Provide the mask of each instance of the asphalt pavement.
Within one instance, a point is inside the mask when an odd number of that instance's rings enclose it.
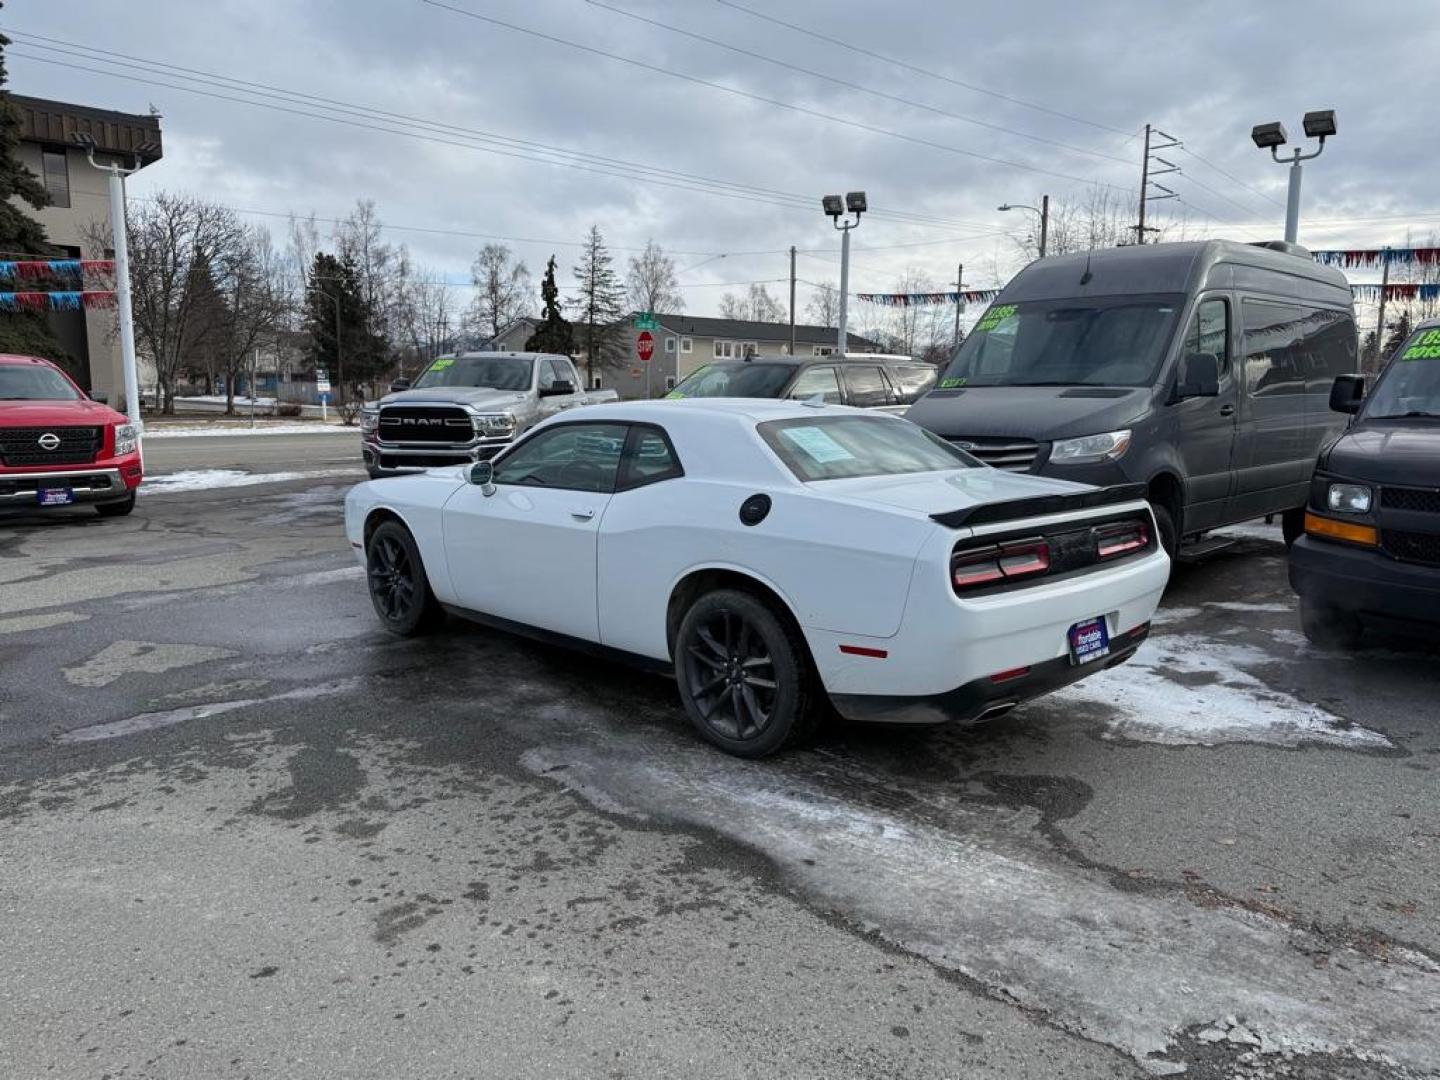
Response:
[[[669,682],[459,623],[425,640],[398,641],[379,630],[341,528],[340,502],[356,458],[342,438],[237,437],[150,442],[151,472],[272,467],[319,474],[279,484],[143,494],[134,516],[103,520],[84,509],[0,520],[0,1043],[0,1075],[12,1077],[1142,1077],[1403,1077],[1440,1075],[1440,715],[1440,664],[1430,648],[1387,640],[1355,655],[1316,651],[1300,636],[1276,530],[1242,529],[1233,548],[1176,571],[1153,638],[1135,661],[978,729],[920,732],[845,726],[826,731],[814,747],[762,763],[729,759],[696,740]]]

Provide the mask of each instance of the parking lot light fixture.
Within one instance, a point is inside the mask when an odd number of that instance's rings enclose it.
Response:
[[[1038,257],[1043,259],[1046,255],[1048,236],[1048,217],[1049,195],[1042,195],[1041,206],[1039,208],[1025,204],[1017,204],[1005,203],[997,207],[998,211],[1005,212],[1013,210],[1028,210],[1037,214],[1040,220],[1040,232],[1038,242]]]
[[[1312,152],[1306,153],[1298,146],[1294,147],[1288,160],[1280,156],[1279,148],[1287,144],[1288,137],[1284,127],[1279,121],[1253,126],[1251,134],[1252,140],[1258,148],[1270,151],[1273,160],[1280,164],[1288,164],[1290,168],[1285,235],[1285,242],[1297,243],[1302,174],[1302,162],[1318,157],[1323,151],[1326,139],[1335,135],[1337,130],[1334,110],[1314,110],[1306,113],[1303,119],[1303,128],[1307,137],[1318,139],[1319,146]]]
[[[848,343],[847,323],[848,305],[849,232],[858,225],[861,217],[868,208],[866,193],[862,191],[853,191],[846,194],[843,200],[840,195],[827,195],[822,198],[822,207],[827,216],[831,217],[833,226],[842,232],[842,249],[838,322],[838,352],[841,356],[847,351]],[[854,221],[848,221],[848,214],[854,214]],[[847,217],[842,223],[841,217]]]

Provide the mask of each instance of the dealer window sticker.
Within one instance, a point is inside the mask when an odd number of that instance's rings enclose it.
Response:
[[[985,333],[994,329],[1002,322],[1015,314],[1019,306],[1011,304],[993,307],[987,311],[976,325],[973,332]]]
[[[446,370],[454,365],[454,358],[440,358],[433,362],[429,370],[433,372]]]
[[[781,435],[801,450],[817,464],[827,464],[835,462],[854,460],[854,455],[842,446],[820,427],[816,426],[807,427],[789,427],[782,429]]]
[[[1435,359],[1440,358],[1440,330],[1428,330],[1417,336],[1401,355],[1401,360]]]

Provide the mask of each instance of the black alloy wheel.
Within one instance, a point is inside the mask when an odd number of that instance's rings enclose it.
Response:
[[[396,521],[386,521],[373,532],[367,547],[367,574],[369,591],[375,610],[388,630],[403,636],[415,634],[432,625],[440,614],[439,606],[429,588],[417,546],[409,532]]]
[[[797,631],[759,599],[745,592],[718,589],[697,599],[682,621],[675,648],[677,679],[688,715],[705,738],[731,753],[747,757],[762,757],[810,734],[816,723],[814,680],[805,646]]]

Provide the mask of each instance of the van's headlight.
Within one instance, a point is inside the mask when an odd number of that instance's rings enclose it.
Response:
[[[1356,484],[1333,483],[1328,486],[1327,505],[1331,511],[1360,514],[1369,513],[1372,503],[1372,491],[1368,486]]]
[[[362,408],[360,415],[360,427],[362,434],[370,434],[375,432],[378,428],[378,410],[370,408]]]
[[[123,424],[115,426],[115,436],[114,455],[118,457],[133,453],[137,448],[138,442],[136,428],[131,424]]]
[[[509,413],[495,413],[493,414],[478,414],[473,417],[474,428],[477,434],[488,436],[507,436],[513,434],[516,426],[515,417]]]
[[[1090,463],[1116,460],[1125,453],[1131,442],[1131,429],[1123,429],[1111,432],[1057,441],[1053,444],[1049,461],[1068,464]]]

